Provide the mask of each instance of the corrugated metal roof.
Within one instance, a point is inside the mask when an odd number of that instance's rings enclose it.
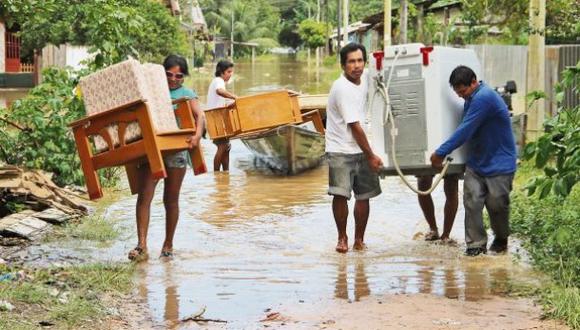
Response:
[[[439,0],[428,8],[428,10],[432,10],[446,7],[453,6],[457,6],[461,5],[461,1],[459,0]]]

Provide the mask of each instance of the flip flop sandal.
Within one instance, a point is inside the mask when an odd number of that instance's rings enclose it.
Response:
[[[138,246],[131,250],[128,255],[128,259],[132,261],[138,261],[147,257],[147,251],[144,249]]]
[[[172,251],[166,250],[168,251],[162,251],[160,255],[160,258],[173,258],[174,255]]]

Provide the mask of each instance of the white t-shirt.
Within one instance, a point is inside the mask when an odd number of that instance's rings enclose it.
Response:
[[[223,78],[219,77],[215,77],[210,84],[208,90],[207,98],[206,109],[210,109],[227,106],[227,102],[225,98],[216,93],[218,89],[225,89],[226,84]]]
[[[327,110],[326,145],[326,152],[332,152],[350,154],[356,154],[362,152],[355,139],[348,124],[350,123],[359,122],[364,129],[365,109],[368,87],[368,78],[365,72],[361,78],[361,84],[357,85],[351,82],[343,75],[333,83],[329,94]]]

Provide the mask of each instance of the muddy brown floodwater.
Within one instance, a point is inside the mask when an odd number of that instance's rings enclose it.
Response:
[[[366,235],[367,251],[342,254],[335,253],[336,231],[330,207],[331,199],[326,193],[328,169],[324,166],[295,177],[284,177],[273,175],[257,167],[250,154],[239,141],[234,141],[231,155],[232,171],[228,174],[211,172],[195,178],[190,170],[186,176],[180,198],[181,215],[174,243],[175,259],[167,263],[157,258],[164,238],[164,210],[162,202],[162,183],[158,187],[152,207],[149,235],[150,260],[139,265],[137,277],[138,294],[148,306],[142,315],[151,315],[154,326],[162,328],[218,328],[239,329],[274,328],[301,329],[319,328],[342,329],[434,328],[480,329],[555,328],[558,324],[538,321],[540,310],[529,301],[502,297],[514,283],[539,283],[541,276],[533,272],[515,243],[509,255],[471,258],[463,257],[464,209],[460,206],[451,236],[459,242],[459,246],[445,246],[423,242],[419,234],[427,229],[415,196],[396,178],[381,180],[383,194],[371,201],[371,212]],[[104,216],[122,229],[123,237],[107,248],[75,244],[48,247],[52,253],[72,253],[82,259],[90,256],[91,260],[125,260],[127,252],[135,246],[135,196],[127,195],[108,208]],[[206,308],[203,317],[229,321],[226,325],[214,323],[207,324],[181,323],[180,319]],[[438,188],[433,195],[440,228],[444,201],[442,188]],[[207,163],[211,163],[216,146],[204,139],[203,145]],[[352,214],[349,219],[349,233],[353,233]],[[272,312],[271,321],[259,322]],[[247,78],[246,73],[238,71],[237,75]]]

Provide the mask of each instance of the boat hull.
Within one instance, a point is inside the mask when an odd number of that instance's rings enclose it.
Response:
[[[322,163],[324,157],[325,147],[325,139],[323,135],[305,128],[293,125],[289,125],[280,127],[251,136],[245,137],[241,139],[244,144],[253,154],[256,157],[276,172],[287,175],[294,175],[318,166]]]

